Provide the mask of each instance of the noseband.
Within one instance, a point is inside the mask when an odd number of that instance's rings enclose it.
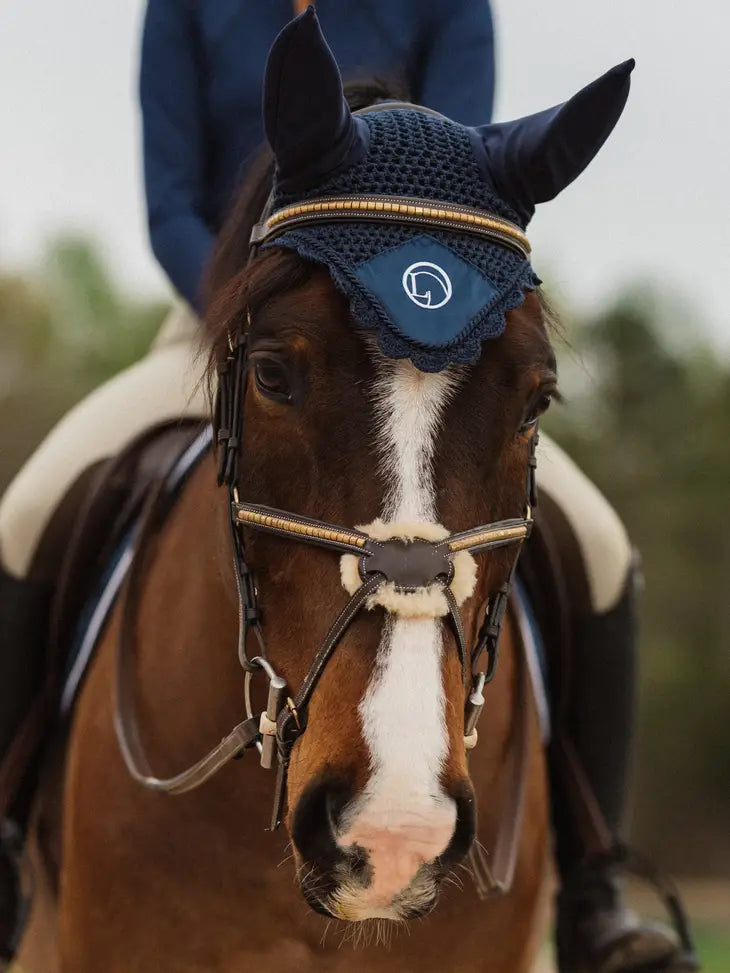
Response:
[[[122,754],[133,778],[150,789],[176,794],[196,788],[244,750],[256,746],[266,769],[278,766],[271,829],[280,826],[285,801],[287,773],[292,748],[307,726],[307,708],[317,685],[346,631],[372,596],[388,583],[398,591],[412,591],[434,585],[442,588],[455,638],[465,685],[465,747],[470,750],[477,742],[476,725],[484,703],[483,691],[494,675],[498,656],[499,638],[521,545],[530,534],[537,495],[535,478],[537,429],[531,437],[526,474],[526,500],[523,516],[478,526],[435,541],[421,538],[378,540],[359,530],[240,500],[238,492],[239,467],[248,366],[248,326],[229,337],[227,358],[218,363],[218,391],[215,422],[219,459],[218,484],[227,488],[239,617],[238,656],[245,673],[246,717],[211,752],[185,771],[168,779],[153,775],[140,741],[136,722],[130,661],[134,655],[133,619],[141,585],[141,570],[136,563],[129,577],[124,613],[131,623],[123,626],[119,642],[116,728]],[[256,584],[246,556],[243,527],[356,557],[361,582],[331,625],[299,689],[294,694],[273,667],[266,650]],[[491,594],[475,644],[469,650],[458,605],[451,588],[455,557],[462,552],[476,554],[515,544],[516,550],[507,579]],[[495,243],[514,248],[524,235],[520,229],[486,212],[471,226]],[[379,208],[349,211],[350,218],[400,220],[401,197],[378,197]],[[438,214],[439,228],[463,231],[465,212],[425,200]],[[256,714],[250,693],[253,676],[261,671],[269,681],[266,711]],[[274,234],[293,214],[284,214],[281,221],[267,211],[253,234],[254,244]],[[157,521],[154,500],[139,533],[138,552]],[[307,222],[344,218],[339,208],[306,212]],[[253,656],[247,652],[251,634],[259,649]],[[431,219],[418,212],[417,220]]]

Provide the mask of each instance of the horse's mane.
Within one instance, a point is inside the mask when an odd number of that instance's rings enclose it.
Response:
[[[247,310],[253,311],[275,293],[283,292],[304,282],[311,271],[310,267],[295,254],[280,250],[273,251],[265,262],[265,273],[257,272],[256,264],[248,265],[250,249],[249,242],[251,231],[260,218],[271,190],[274,170],[274,159],[269,145],[264,145],[244,172],[230,212],[223,226],[207,273],[205,286],[206,326],[209,338],[212,342],[211,365],[223,353],[229,331],[242,324]],[[345,87],[346,98],[353,111],[384,100],[408,101],[408,94],[403,85],[374,79],[348,83]]]

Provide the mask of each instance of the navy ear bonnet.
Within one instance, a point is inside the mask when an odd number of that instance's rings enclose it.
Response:
[[[523,302],[524,292],[540,283],[528,262],[512,251],[465,234],[439,230],[424,231],[396,223],[359,223],[319,225],[292,230],[277,238],[272,245],[292,248],[302,256],[326,265],[337,288],[350,299],[352,315],[359,325],[376,333],[382,353],[391,358],[410,358],[421,371],[437,371],[453,363],[469,364],[479,358],[482,340],[500,335],[505,327],[505,312]],[[370,136],[367,157],[314,189],[296,194],[275,193],[276,208],[325,195],[394,194],[471,205],[515,220],[513,213],[484,182],[465,127],[413,110],[396,109],[361,116]]]
[[[613,69],[565,104],[517,122],[468,128],[435,113],[393,104],[353,117],[345,101],[339,71],[323,37],[312,7],[282,30],[270,52],[264,89],[264,126],[276,158],[273,210],[332,197],[402,197],[475,209],[525,228],[537,203],[553,197],[588,164],[614,126],[625,104],[633,61]],[[439,371],[451,364],[472,364],[480,357],[482,341],[502,335],[507,312],[523,303],[525,293],[541,283],[527,258],[516,249],[458,229],[411,225],[385,215],[374,222],[350,219],[296,226],[263,245],[288,247],[305,258],[326,266],[336,287],[348,298],[355,324],[374,333],[381,351],[390,358],[409,358],[421,371]]]

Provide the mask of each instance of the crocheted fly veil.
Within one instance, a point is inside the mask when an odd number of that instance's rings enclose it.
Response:
[[[264,89],[264,126],[277,163],[270,210],[254,232],[254,243],[291,248],[303,257],[326,266],[337,288],[349,299],[354,323],[374,333],[382,352],[391,358],[409,358],[422,371],[438,371],[452,364],[470,364],[478,359],[483,341],[503,334],[507,311],[519,305],[539,281],[530,264],[525,230],[537,203],[553,198],[585,168],[613,129],[627,100],[633,60],[615,67],[564,104],[513,122],[466,127],[425,108],[387,102],[353,116],[345,101],[340,73],[311,7],[282,30],[269,54]]]

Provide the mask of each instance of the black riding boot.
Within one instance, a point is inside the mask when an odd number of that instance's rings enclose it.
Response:
[[[671,928],[662,924],[643,922],[623,906],[620,884],[609,857],[591,859],[585,844],[585,823],[577,821],[575,795],[567,792],[576,787],[575,773],[566,773],[566,760],[578,767],[578,776],[585,775],[590,802],[594,798],[610,833],[609,839],[618,845],[622,828],[631,752],[636,681],[636,627],[633,571],[620,600],[609,613],[588,616],[574,628],[567,696],[561,722],[565,747],[552,755],[551,783],[553,787],[557,861],[562,883],[557,900],[556,944],[560,973],[680,973],[698,968]],[[557,739],[554,751],[562,746]]]
[[[6,758],[12,745],[17,745],[17,735],[40,686],[43,674],[50,598],[50,586],[13,578],[0,568],[0,799],[6,806],[0,808],[0,923],[0,961],[11,959],[24,913],[19,872],[20,851],[32,788],[19,780],[14,785],[9,782]],[[22,767],[13,777],[19,777],[26,768]],[[27,752],[27,760],[33,759],[33,752]]]

